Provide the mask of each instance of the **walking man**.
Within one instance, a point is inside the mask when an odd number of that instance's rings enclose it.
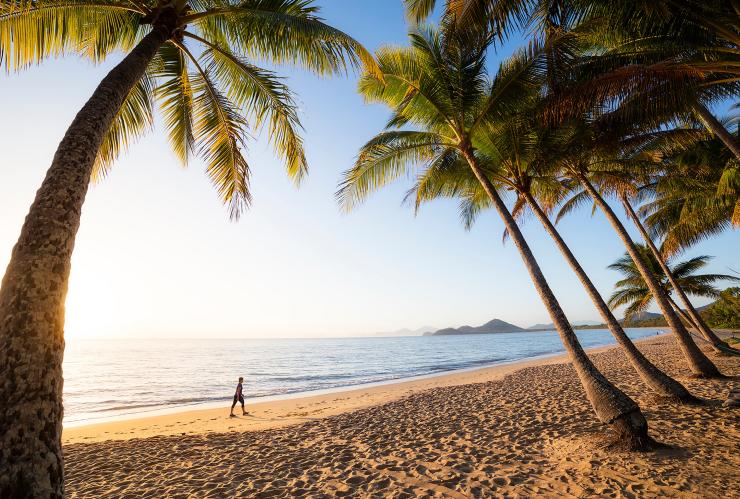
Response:
[[[248,413],[245,409],[245,404],[243,394],[243,377],[239,377],[239,381],[237,385],[232,404],[230,413],[230,417],[235,417],[233,411],[238,401],[240,402],[243,414],[243,415],[247,415]]]

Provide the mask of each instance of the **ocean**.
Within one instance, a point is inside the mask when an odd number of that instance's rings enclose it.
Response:
[[[564,352],[557,333],[540,332],[447,336],[369,337],[289,339],[68,339],[64,362],[64,389],[65,425],[72,426],[114,418],[144,416],[164,410],[204,407],[218,403],[229,405],[239,376],[245,377],[244,392],[248,402],[257,398],[286,396],[321,390],[383,382],[491,365]],[[607,329],[577,331],[578,337],[585,348],[616,343]],[[656,329],[627,329],[628,336],[635,339],[656,334]]]

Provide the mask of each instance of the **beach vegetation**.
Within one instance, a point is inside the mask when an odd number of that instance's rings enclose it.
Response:
[[[560,40],[554,37],[544,41],[534,41],[502,63],[495,75],[489,77],[486,70],[486,53],[494,38],[488,31],[460,28],[448,18],[440,27],[420,26],[411,30],[409,47],[383,46],[375,53],[383,76],[365,73],[359,83],[359,90],[368,102],[382,103],[392,110],[386,129],[372,138],[361,148],[354,166],[345,173],[337,194],[343,209],[351,210],[376,190],[398,179],[411,176],[419,179],[415,189],[422,192],[424,184],[443,178],[452,170],[464,169],[471,173],[464,181],[474,180],[502,220],[563,342],[589,400],[599,419],[613,428],[618,445],[634,449],[651,447],[653,443],[647,432],[647,423],[637,404],[604,377],[586,355],[500,192],[506,192],[506,182],[496,167],[503,159],[493,143],[499,139],[506,123],[516,123],[528,103],[537,99],[543,82],[547,75],[547,57]]]

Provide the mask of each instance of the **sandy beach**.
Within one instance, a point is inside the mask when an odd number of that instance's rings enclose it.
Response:
[[[598,367],[622,389],[639,401],[650,423],[652,436],[668,446],[652,453],[615,453],[601,450],[600,427],[594,416],[564,355],[373,387],[250,405],[250,416],[228,418],[228,407],[192,411],[64,429],[66,488],[71,497],[127,496],[132,497],[330,496],[485,497],[495,496],[710,497],[740,497],[740,410],[720,407],[730,389],[740,381],[740,359],[736,357],[712,357],[730,380],[692,380],[672,337],[664,335],[638,342],[648,357],[707,402],[704,406],[680,406],[653,401],[616,347],[603,347],[590,351]]]

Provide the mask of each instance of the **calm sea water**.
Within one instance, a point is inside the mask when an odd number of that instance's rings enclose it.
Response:
[[[386,382],[397,379],[489,365],[561,352],[563,348],[558,336],[553,331],[486,335],[309,339],[189,339],[71,340],[67,342],[64,364],[64,389],[65,423],[75,424],[113,417],[140,415],[153,411],[219,402],[230,403],[238,376],[245,376],[244,393],[250,398],[282,395],[371,383]],[[607,330],[590,330],[577,332],[584,347],[612,344],[614,340]],[[626,331],[633,338],[655,335],[654,329],[633,329]]]

